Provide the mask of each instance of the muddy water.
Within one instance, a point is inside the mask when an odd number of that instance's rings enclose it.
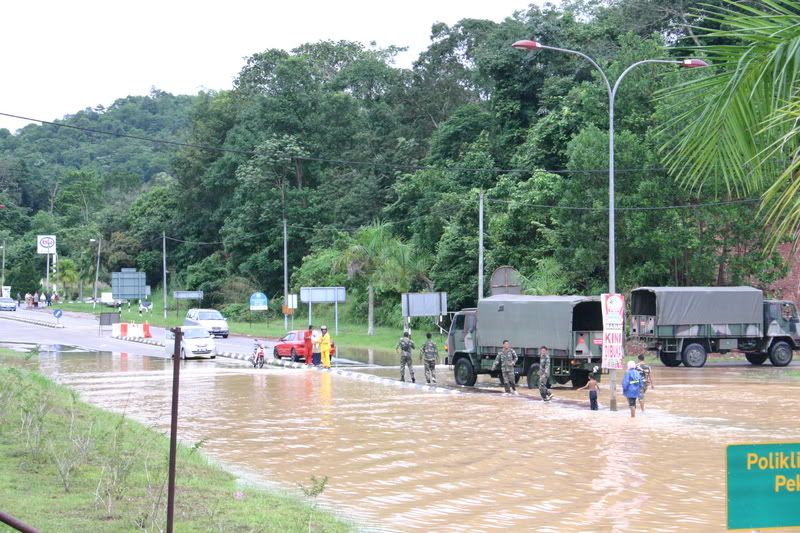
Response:
[[[754,368],[656,369],[656,388],[648,393],[648,413],[631,420],[620,396],[620,412],[608,412],[606,384],[601,395],[601,412],[589,412],[583,392],[554,388],[556,400],[548,405],[536,400],[536,390],[521,389],[521,397],[501,396],[495,381],[482,378],[476,393],[460,393],[453,389],[425,390],[312,370],[246,368],[219,361],[191,361],[183,364],[180,438],[189,444],[205,438],[204,452],[258,478],[291,489],[313,475],[331,478],[321,500],[364,523],[398,531],[723,531],[725,527],[725,447],[728,443],[800,439],[800,379],[787,379],[784,369]],[[80,391],[84,399],[165,430],[168,423],[171,371],[168,361],[131,356],[41,355],[42,370]],[[451,372],[441,370],[440,381],[451,382]],[[378,373],[396,374],[393,369],[379,369]]]

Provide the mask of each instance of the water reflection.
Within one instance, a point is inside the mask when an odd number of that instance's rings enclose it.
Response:
[[[626,411],[608,412],[607,384],[603,384],[600,412],[590,412],[584,392],[555,388],[556,401],[548,405],[536,400],[536,391],[522,388],[520,397],[502,396],[497,381],[481,376],[476,393],[438,394],[425,387],[394,386],[350,372],[341,374],[302,369],[254,368],[211,361],[182,362],[180,438],[191,443],[207,438],[204,450],[212,457],[290,489],[314,475],[331,477],[322,499],[336,509],[398,531],[522,530],[553,531],[722,531],[725,524],[724,454],[727,443],[799,439],[796,414],[800,409],[800,383],[774,367],[707,368],[700,371],[657,368],[658,389],[648,391],[648,413],[631,420]],[[80,391],[85,400],[166,430],[169,420],[171,361],[131,356],[61,354],[40,360],[43,371]],[[439,379],[452,385],[452,372],[442,367]],[[395,376],[395,368],[359,371]]]

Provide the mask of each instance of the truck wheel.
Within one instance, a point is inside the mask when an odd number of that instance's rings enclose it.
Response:
[[[571,376],[559,376],[557,377],[556,378],[556,382],[561,385],[565,384],[571,380]]]
[[[682,356],[682,362],[687,367],[697,368],[702,367],[705,365],[707,358],[707,354],[705,349],[700,343],[692,343],[684,348]]]
[[[530,389],[538,388],[539,382],[539,365],[534,363],[529,369],[527,376],[527,387]]]
[[[748,362],[752,364],[757,366],[761,365],[765,362],[767,358],[767,354],[759,353],[746,353],[745,356]]]
[[[659,358],[663,365],[669,367],[676,367],[681,364],[681,360],[675,354],[671,353],[660,353]]]
[[[769,357],[773,366],[780,367],[787,366],[792,360],[793,356],[793,352],[790,346],[785,342],[781,341],[776,343],[771,347]]]
[[[472,386],[476,383],[477,377],[472,364],[468,358],[465,357],[458,360],[455,365],[454,372],[454,377],[457,384],[464,386]]]
[[[570,377],[574,388],[579,388],[584,386],[588,383],[589,377],[589,372],[584,370],[570,370]]]

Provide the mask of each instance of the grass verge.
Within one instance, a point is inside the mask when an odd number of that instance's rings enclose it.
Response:
[[[167,437],[123,416],[104,411],[80,401],[74,392],[56,384],[39,374],[14,364],[22,355],[0,347],[0,509],[43,531],[164,531],[166,515],[166,480],[169,442]],[[202,442],[190,447],[178,446],[175,531],[352,531],[351,525],[297,497],[240,486],[232,475],[212,464],[200,453]]]

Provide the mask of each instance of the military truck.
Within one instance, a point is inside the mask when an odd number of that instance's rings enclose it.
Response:
[[[489,374],[497,378],[500,371],[490,371],[496,355],[502,348],[503,341],[507,338],[519,357],[515,371],[516,381],[526,375],[528,388],[539,387],[539,347],[548,346],[551,357],[550,380],[563,385],[571,380],[573,386],[582,387],[592,372],[596,372],[600,365],[603,327],[601,305],[599,297],[571,296],[532,296],[503,294],[485,298],[479,301],[477,308],[465,309],[454,314],[448,337],[448,357],[454,366],[455,381],[460,385],[473,386],[479,374]]]
[[[762,365],[768,357],[774,366],[787,366],[792,360],[794,351],[800,344],[799,321],[795,304],[790,301],[764,299],[762,291],[752,287],[640,287],[631,292],[631,337],[646,342],[648,350],[654,351],[665,366],[674,367],[682,363],[687,367],[701,367],[705,365],[708,353],[742,352],[752,365]]]

